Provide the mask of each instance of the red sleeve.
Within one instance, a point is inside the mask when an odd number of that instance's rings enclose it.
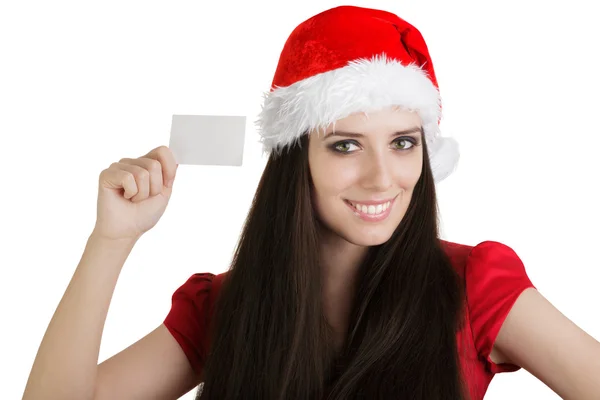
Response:
[[[179,344],[186,355],[192,367],[199,376],[206,357],[206,335],[208,323],[209,297],[213,279],[216,275],[209,273],[199,273],[193,275],[180,287],[175,291],[172,297],[172,305],[170,311],[164,320],[164,324]]]
[[[519,370],[519,366],[511,364],[495,364],[489,357],[495,340],[506,317],[520,294],[526,289],[534,286],[527,275],[524,265],[518,255],[509,247],[501,243],[492,241],[486,241],[479,244],[472,249],[467,260],[465,274],[467,302],[469,308],[470,322],[475,346],[479,355],[485,359],[492,373],[511,372]]]

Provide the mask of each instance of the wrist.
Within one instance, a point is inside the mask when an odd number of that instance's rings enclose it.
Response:
[[[99,246],[104,247],[116,248],[126,250],[131,250],[139,239],[139,237],[117,238],[113,238],[105,236],[98,232],[94,230],[88,238],[88,244],[91,244]]]

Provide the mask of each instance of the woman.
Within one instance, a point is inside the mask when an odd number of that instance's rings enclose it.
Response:
[[[162,146],[137,159],[121,159],[100,174],[97,223],[74,276],[45,334],[26,388],[24,399],[82,399],[177,398],[201,383],[198,399],[482,399],[494,374],[525,368],[566,399],[591,399],[600,396],[600,344],[567,319],[537,292],[516,252],[502,243],[487,241],[471,246],[439,240],[435,184],[453,172],[459,157],[455,140],[439,135],[440,101],[434,70],[424,40],[416,28],[389,12],[346,6],[324,11],[299,25],[287,41],[258,122],[265,150],[271,152],[229,272],[218,275],[203,273],[195,274],[174,293],[172,309],[160,327],[117,355],[97,365],[102,328],[121,267],[137,240],[158,222],[170,198],[177,165],[170,150]]]

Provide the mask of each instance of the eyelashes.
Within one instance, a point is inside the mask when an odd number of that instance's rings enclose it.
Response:
[[[409,137],[400,137],[394,140],[392,144],[395,150],[402,152],[406,152],[412,150],[414,147],[419,145],[419,141],[413,137],[407,136]],[[354,140],[348,139],[346,140],[338,141],[328,146],[329,149],[335,153],[340,154],[349,154],[354,152],[355,150],[347,149],[353,145],[357,147],[360,147],[359,143]],[[401,144],[406,142],[410,143],[410,147],[406,148],[406,144],[403,148]],[[396,147],[399,143],[401,147]]]

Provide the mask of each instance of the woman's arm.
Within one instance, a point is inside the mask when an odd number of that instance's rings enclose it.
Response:
[[[99,365],[98,370],[94,400],[137,399],[175,399],[181,397],[200,383],[180,346],[163,324],[142,339]]]
[[[168,331],[162,326],[125,350],[98,366],[98,358],[102,334],[110,302],[121,270],[135,243],[131,241],[115,241],[96,237],[91,234],[80,262],[50,322],[37,353],[23,396],[24,400],[112,399],[125,398],[174,398],[190,390],[197,382],[184,354]]]
[[[521,366],[539,379],[565,400],[585,400],[600,399],[600,343],[567,318],[536,290],[532,288],[524,291],[517,300],[508,315],[497,336],[491,357],[494,361],[515,364]]]

